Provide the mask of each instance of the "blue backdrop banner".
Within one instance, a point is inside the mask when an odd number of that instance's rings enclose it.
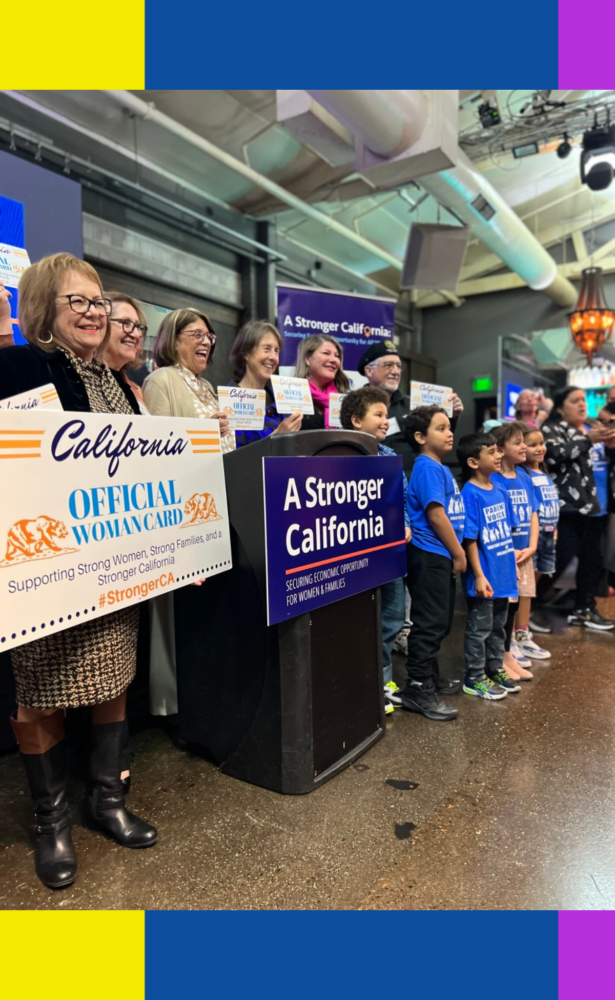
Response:
[[[281,366],[294,366],[300,341],[311,334],[328,334],[340,342],[344,351],[343,367],[349,371],[356,371],[361,354],[374,342],[385,340],[393,341],[395,301],[351,294],[335,293],[305,288],[277,286],[278,326],[283,337],[283,344],[280,361]]]
[[[406,556],[404,536],[404,507],[402,461],[400,457],[281,457],[264,459],[268,621],[270,625],[401,577],[406,575]]]

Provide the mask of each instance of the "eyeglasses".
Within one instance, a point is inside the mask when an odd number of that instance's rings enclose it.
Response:
[[[63,295],[55,297],[58,299],[66,299],[71,310],[79,314],[86,314],[92,309],[99,313],[103,313],[109,316],[112,309],[112,304],[110,299],[102,297],[93,300],[81,295],[71,294]]]
[[[121,325],[123,330],[127,334],[131,334],[136,328],[143,337],[147,336],[148,329],[147,325],[135,322],[127,318],[112,318],[111,322]]]
[[[187,332],[181,331],[179,335],[190,337],[198,343],[203,343],[208,339],[213,347],[216,341],[216,335],[211,332],[204,333],[200,331],[194,332]]]
[[[598,422],[606,427],[611,427],[615,426],[615,416],[611,419],[606,419],[598,417]]]
[[[376,362],[372,363],[370,367],[380,367],[387,371],[402,371],[402,364],[399,362],[385,361],[383,362]]]

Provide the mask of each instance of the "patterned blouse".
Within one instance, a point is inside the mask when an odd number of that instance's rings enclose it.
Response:
[[[568,423],[559,413],[555,413],[544,422],[541,429],[545,440],[547,470],[558,488],[562,513],[598,514],[600,509],[590,457],[592,442],[587,434]]]
[[[95,359],[90,362],[85,361],[63,348],[59,348],[69,359],[84,384],[91,412],[133,414],[132,409],[125,394],[119,385],[115,377],[107,365]]]

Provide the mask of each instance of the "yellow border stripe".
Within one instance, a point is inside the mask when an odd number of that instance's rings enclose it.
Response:
[[[145,1000],[145,914],[140,911],[2,911],[0,915],[0,938],[4,959],[2,973],[2,995],[13,998],[43,996],[49,1000]]]
[[[2,35],[4,42],[2,56],[2,86],[6,89],[46,90],[63,89],[143,89],[145,85],[145,0],[106,0],[104,7],[94,4],[85,4],[80,0],[63,0],[61,5],[43,0],[33,0],[26,8],[20,3],[9,4],[2,14]],[[75,41],[75,30],[82,42]],[[113,28],[111,41],[109,26]]]

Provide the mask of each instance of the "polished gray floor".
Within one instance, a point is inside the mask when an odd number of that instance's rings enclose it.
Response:
[[[461,710],[457,721],[440,725],[398,710],[387,721],[387,735],[358,762],[310,796],[285,797],[233,780],[200,758],[176,750],[162,730],[152,729],[137,735],[131,808],[159,826],[159,844],[149,851],[128,851],[79,825],[79,783],[72,788],[79,871],[75,886],[56,893],[44,889],[34,875],[28,833],[30,806],[17,754],[0,759],[0,908],[403,908],[498,908],[611,909],[615,904],[615,635],[589,633],[567,627],[560,618],[557,633],[539,640],[554,653],[549,666],[536,666],[534,681],[501,703],[487,703],[459,694],[453,699]],[[443,662],[446,673],[460,673],[460,614]],[[615,618],[615,600],[601,606]],[[403,664],[395,664],[401,681]]]

